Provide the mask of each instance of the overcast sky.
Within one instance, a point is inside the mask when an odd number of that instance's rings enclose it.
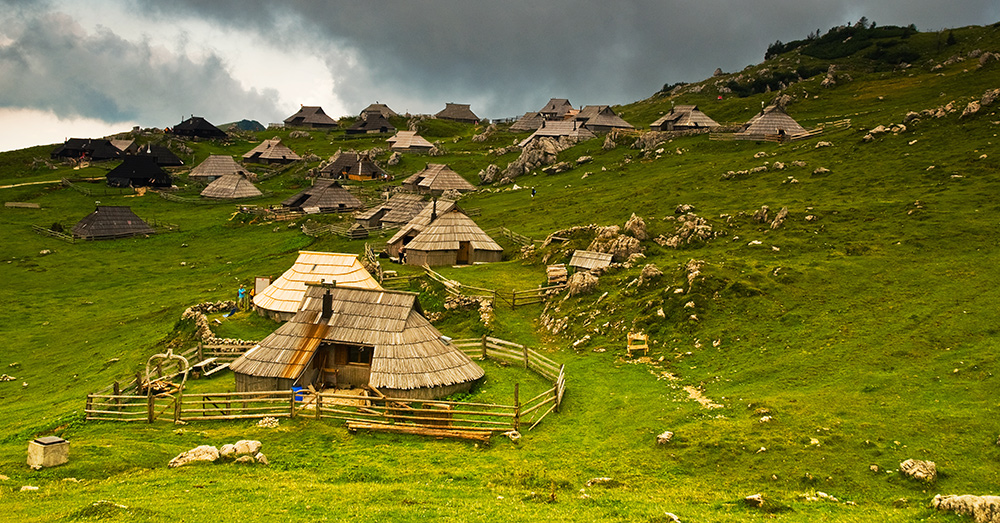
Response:
[[[381,101],[400,113],[435,113],[448,102],[468,103],[479,117],[500,118],[540,109],[550,97],[568,98],[574,105],[630,103],[648,97],[668,83],[700,81],[719,67],[730,72],[760,62],[769,43],[804,38],[808,33],[867,18],[881,25],[915,25],[923,31],[1000,22],[1000,0],[648,0],[626,1],[588,0],[400,0],[396,1],[110,0],[0,0],[0,151],[63,141],[67,137],[96,137],[132,128],[173,126],[193,113],[219,125],[244,118],[278,123],[304,105],[321,105],[330,116],[354,115],[371,102]]]

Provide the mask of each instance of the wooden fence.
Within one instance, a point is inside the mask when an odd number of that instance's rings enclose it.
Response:
[[[446,277],[424,265],[423,267],[427,276],[443,285],[446,291],[453,296],[467,296],[492,298],[494,305],[500,301],[509,305],[512,309],[521,306],[543,302],[550,293],[558,292],[566,288],[566,283],[532,289],[511,291],[510,297],[493,289],[487,289],[466,285]]]
[[[137,387],[135,381],[122,389],[117,382],[104,390],[86,396],[86,420],[137,422],[152,423],[159,419],[169,419],[176,423],[204,420],[235,420],[242,419],[311,417],[317,419],[332,419],[344,421],[349,430],[370,430],[487,441],[495,433],[534,428],[550,413],[560,408],[565,390],[565,367],[525,345],[485,336],[481,338],[452,340],[452,344],[471,357],[519,364],[552,382],[552,387],[523,402],[519,399],[519,386],[515,384],[513,405],[437,400],[419,400],[387,397],[372,388],[364,395],[299,390],[240,392],[187,393],[180,391],[157,394],[150,387],[145,395],[126,392]],[[200,345],[181,354],[196,358],[235,358],[239,353],[232,346]],[[159,368],[156,374],[168,376],[171,368]]]
[[[367,229],[350,229],[354,224],[326,224],[308,223],[302,225],[302,232],[308,236],[314,237],[318,237],[331,234],[350,239],[363,239],[369,236]]]
[[[503,226],[497,226],[486,231],[490,236],[497,235],[502,236],[512,241],[513,242],[523,246],[533,243],[532,239],[524,235],[515,232]]]
[[[32,229],[35,233],[55,238],[70,243],[76,243],[77,240],[71,235],[55,231],[45,227],[32,224]]]
[[[245,202],[263,199],[273,196],[273,193],[266,191],[259,195],[246,198],[241,198],[237,200],[231,199],[203,198],[199,197],[184,197],[176,195],[166,191],[156,191],[161,198],[172,202],[199,205],[232,204],[234,201]]]

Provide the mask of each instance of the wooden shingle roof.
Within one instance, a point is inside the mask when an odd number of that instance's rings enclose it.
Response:
[[[395,132],[396,128],[380,113],[374,112],[367,112],[362,114],[360,119],[346,129],[349,134],[363,133],[382,133]]]
[[[738,138],[746,138],[753,139],[757,137],[772,136],[782,134],[789,139],[807,135],[807,131],[784,111],[779,105],[771,105],[757,114],[746,123],[743,130],[734,135]]]
[[[300,126],[311,127],[330,128],[338,126],[338,122],[326,114],[320,106],[302,106],[298,112],[289,117],[284,120],[284,124],[291,127]]]
[[[546,119],[553,120],[558,120],[563,118],[570,112],[574,110],[568,99],[557,98],[553,98],[539,111]]]
[[[331,162],[322,167],[319,172],[321,176],[334,178],[377,179],[386,174],[384,170],[375,163],[368,155],[352,151],[343,152],[339,151]]]
[[[191,116],[190,118],[176,125],[170,130],[173,134],[185,136],[209,138],[224,138],[228,136],[225,132],[210,123],[204,117]]]
[[[693,128],[706,128],[719,127],[718,123],[709,117],[695,105],[677,105],[669,112],[651,124],[651,128],[662,128],[666,123],[671,122],[673,127],[682,129]]]
[[[299,160],[302,158],[282,143],[280,138],[276,137],[271,139],[263,141],[243,156],[244,161],[258,162],[279,161],[292,161]]]
[[[336,281],[339,286],[356,288],[379,289],[380,285],[364,268],[358,260],[356,255],[309,251],[299,251],[298,257],[290,268],[253,299],[254,305],[268,311],[283,313],[296,313],[305,293],[306,284],[323,281],[330,282]]]
[[[226,174],[210,183],[200,194],[204,197],[220,199],[237,199],[261,196],[262,192],[251,182],[245,176],[238,174]]]
[[[453,201],[442,199],[429,202],[425,202],[421,211],[415,215],[412,219],[399,229],[387,243],[391,245],[396,243],[401,240],[406,236],[414,236],[426,228],[436,217],[448,212],[456,207],[456,203]]]
[[[440,333],[420,314],[416,294],[399,291],[360,289],[337,286],[310,285],[306,289],[298,311],[292,319],[234,362],[230,368],[235,372],[257,376],[295,379],[302,374],[319,344],[325,342],[369,347],[373,348],[369,385],[378,388],[407,390],[443,386],[476,380],[484,375],[483,371],[462,352],[444,341]],[[323,316],[323,299],[327,293],[332,306],[328,317]]]
[[[230,156],[226,155],[210,155],[189,173],[189,178],[203,180],[214,179],[229,174],[235,174],[246,175],[250,173],[245,169]]]
[[[585,127],[592,130],[607,131],[613,129],[635,129],[632,125],[620,117],[606,104],[601,106],[587,106],[576,115],[576,120],[581,121]]]
[[[159,166],[179,166],[184,165],[182,160],[166,146],[154,144],[147,144],[139,147],[135,155],[140,156],[149,156],[153,158]]]
[[[435,114],[435,118],[445,119],[462,122],[473,123],[479,121],[479,117],[472,112],[469,104],[446,103],[446,107],[442,110]]]
[[[583,126],[579,121],[572,120],[566,121],[544,121],[540,127],[531,135],[523,140],[518,145],[522,148],[536,138],[546,136],[555,138],[566,137],[573,138],[580,141],[596,137],[594,133]]]
[[[390,199],[381,205],[368,210],[356,216],[358,220],[368,220],[380,212],[386,212],[379,221],[384,225],[390,226],[406,224],[416,216],[425,206],[425,200],[419,195],[404,193],[398,193],[391,196]]]
[[[381,115],[385,118],[395,117],[400,116],[385,104],[379,103],[373,103],[361,111],[360,115],[363,117],[366,113],[377,113]]]
[[[403,181],[403,185],[414,187],[421,192],[432,192],[440,194],[448,190],[456,190],[460,192],[468,192],[475,191],[476,187],[466,180],[460,175],[445,164],[428,164],[424,169],[412,175]]]
[[[155,233],[154,229],[140,218],[128,206],[97,206],[96,210],[78,222],[73,228],[72,232],[74,237],[86,239],[109,239],[151,234]]]
[[[395,135],[387,140],[390,144],[390,148],[395,151],[420,150],[428,150],[434,147],[433,144],[417,134],[417,131],[398,131]]]
[[[575,250],[568,266],[580,269],[587,270],[597,268],[601,268],[609,266],[612,262],[613,254],[582,250]]]
[[[419,233],[406,247],[410,251],[458,251],[460,242],[469,242],[474,250],[481,250],[502,252],[503,248],[488,235],[470,218],[456,209],[442,214]]]
[[[356,197],[334,180],[326,179],[316,179],[313,186],[283,201],[282,205],[293,209],[310,213],[357,209],[363,208],[363,204]]]
[[[534,112],[528,111],[524,115],[511,125],[510,130],[515,132],[534,131],[538,129],[544,120],[543,115],[539,112]]]

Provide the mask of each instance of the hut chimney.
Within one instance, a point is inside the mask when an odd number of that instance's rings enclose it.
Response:
[[[332,315],[332,311],[333,299],[328,288],[323,296],[322,307],[322,311],[321,318],[325,319],[329,319]]]
[[[437,197],[433,198],[432,208],[431,219],[431,223],[433,223],[437,218],[437,213],[436,209]]]

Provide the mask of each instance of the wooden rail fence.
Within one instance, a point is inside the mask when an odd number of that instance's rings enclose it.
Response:
[[[186,393],[182,391],[156,394],[150,386],[146,395],[126,392],[137,389],[135,381],[122,389],[117,382],[103,390],[86,396],[86,420],[137,422],[151,423],[164,417],[178,423],[205,420],[236,420],[243,419],[308,417],[344,421],[349,430],[373,430],[487,441],[495,433],[534,429],[550,412],[559,411],[565,390],[565,366],[524,345],[486,336],[480,338],[452,340],[452,344],[471,357],[520,364],[553,383],[550,388],[523,402],[519,398],[519,386],[515,384],[513,405],[437,400],[420,400],[386,397],[373,388],[364,395],[300,390],[237,392]],[[197,358],[234,358],[241,354],[230,346],[200,345],[181,354]],[[157,369],[159,375],[170,376],[171,367]]]
[[[423,268],[427,276],[443,285],[446,291],[453,296],[467,296],[492,298],[494,305],[499,300],[509,305],[512,309],[521,306],[543,302],[548,295],[564,290],[566,283],[532,289],[511,291],[510,298],[494,289],[487,289],[466,285],[446,277],[424,265]]]
[[[55,231],[45,227],[33,224],[31,227],[34,232],[38,234],[55,238],[70,243],[76,243],[77,240],[71,235]]]
[[[513,242],[523,246],[534,243],[532,239],[524,235],[515,232],[503,226],[497,226],[486,231],[490,236],[499,235],[512,241]]]
[[[90,196],[103,196],[114,195],[133,194],[134,190],[131,188],[114,188],[105,186],[98,189],[83,186],[74,182],[67,178],[61,178],[61,184],[85,195]]]

